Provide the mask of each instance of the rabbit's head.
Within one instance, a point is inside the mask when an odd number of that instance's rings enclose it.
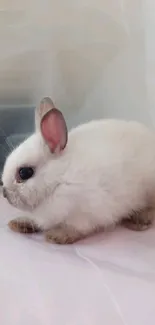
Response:
[[[66,123],[62,114],[59,110],[55,108],[51,99],[47,97],[42,100],[39,107],[35,110],[35,117],[36,129],[35,133],[22,143],[10,154],[6,160],[2,176],[3,188],[3,194],[8,199],[9,203],[20,209],[24,210],[31,211],[40,205],[59,183],[59,180],[63,171],[63,158],[64,150],[66,146],[68,138],[68,133]]]

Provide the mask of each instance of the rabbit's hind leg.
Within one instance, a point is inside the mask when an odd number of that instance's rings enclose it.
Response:
[[[155,217],[155,209],[151,209],[150,208],[143,210],[135,212],[134,212],[128,217],[123,219],[121,223],[127,228],[136,231],[143,231],[149,229],[153,224]]]

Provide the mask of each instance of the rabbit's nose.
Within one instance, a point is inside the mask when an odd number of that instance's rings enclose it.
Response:
[[[7,192],[5,187],[3,187],[3,195],[5,199],[7,196]]]

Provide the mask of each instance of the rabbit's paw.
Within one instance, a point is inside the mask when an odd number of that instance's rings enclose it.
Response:
[[[15,232],[24,233],[26,234],[31,233],[35,233],[41,231],[34,222],[30,219],[22,217],[21,217],[14,219],[9,222],[8,225],[11,230]]]
[[[69,226],[63,225],[63,224],[56,227],[54,227],[50,230],[45,233],[45,237],[48,242],[52,242],[58,244],[72,244],[80,239],[81,237],[78,231],[77,231],[73,228]]]

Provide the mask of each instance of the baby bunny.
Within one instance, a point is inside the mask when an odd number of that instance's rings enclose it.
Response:
[[[3,193],[10,204],[28,213],[27,219],[23,217],[11,221],[9,225],[12,230],[25,233],[39,231],[43,231],[47,240],[61,244],[72,243],[93,233],[104,229],[108,226],[116,224],[123,221],[127,227],[137,230],[144,230],[151,226],[155,215],[155,133],[140,123],[117,120],[104,120],[92,121],[74,128],[68,134],[66,123],[62,113],[57,109],[50,98],[44,98],[35,112],[36,126],[36,132],[14,150],[6,160],[2,177],[3,185]]]

